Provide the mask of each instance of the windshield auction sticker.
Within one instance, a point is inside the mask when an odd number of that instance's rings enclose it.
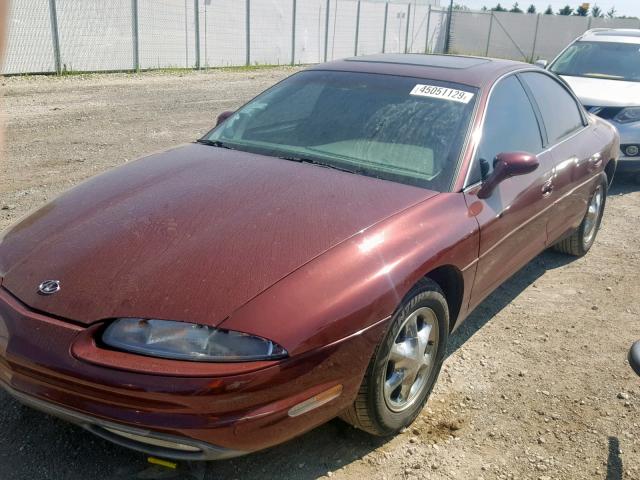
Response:
[[[450,88],[436,86],[417,84],[410,93],[411,95],[429,97],[458,102],[466,104],[470,102],[473,98],[475,94]]]

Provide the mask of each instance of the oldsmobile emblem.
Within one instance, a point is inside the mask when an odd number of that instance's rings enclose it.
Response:
[[[61,289],[60,281],[56,280],[47,280],[43,282],[38,286],[38,293],[42,295],[51,295],[56,293]]]

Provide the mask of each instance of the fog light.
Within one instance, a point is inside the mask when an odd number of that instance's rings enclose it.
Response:
[[[628,156],[637,156],[640,151],[640,148],[636,145],[630,145],[625,147],[625,154]]]
[[[326,404],[341,395],[343,389],[343,385],[337,385],[313,397],[294,406],[288,412],[289,417],[296,417]]]

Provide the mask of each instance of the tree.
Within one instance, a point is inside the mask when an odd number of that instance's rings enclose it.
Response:
[[[488,9],[486,6],[483,6],[481,9],[481,11],[485,12],[489,10]]]
[[[471,9],[465,5],[457,3],[455,3],[453,7],[454,10],[463,11],[468,11]]]
[[[550,4],[546,10],[545,10],[544,14],[547,15],[553,15],[554,13],[552,8]]]
[[[611,18],[615,18],[617,14],[615,7],[612,7],[607,13],[607,17]]]
[[[573,11],[573,9],[568,5],[558,11],[558,15],[567,16],[572,15]]]
[[[509,11],[512,13],[523,13],[523,10],[519,8],[518,2],[517,1]]]
[[[536,9],[535,5],[532,4],[528,7],[527,12],[529,14],[534,14],[536,13]]]
[[[588,16],[589,10],[587,5],[586,4],[582,4],[576,8],[574,15],[579,16]]]
[[[491,8],[492,11],[501,12],[506,12],[507,10],[506,8],[502,7],[500,3],[498,3],[495,7]]]
[[[594,5],[591,9],[591,13],[592,17],[597,18],[601,18],[605,15],[604,14],[601,9],[601,8],[596,5]]]

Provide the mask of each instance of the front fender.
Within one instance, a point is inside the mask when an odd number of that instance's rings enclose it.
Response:
[[[281,280],[236,311],[222,323],[220,327],[256,334],[275,341],[286,348],[292,356],[333,343],[364,330],[390,316],[406,294],[417,281],[435,268],[445,265],[453,266],[462,272],[465,280],[463,306],[467,303],[478,253],[478,227],[474,217],[470,215],[462,194],[458,193],[444,193],[418,204],[370,228],[360,232],[311,261]]]

